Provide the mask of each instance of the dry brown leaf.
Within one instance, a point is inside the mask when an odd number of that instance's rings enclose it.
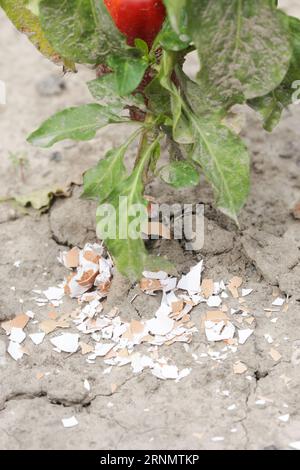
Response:
[[[212,296],[214,291],[214,283],[213,279],[210,279],[204,278],[201,285],[201,292],[204,298],[208,298]]]
[[[234,298],[238,298],[239,296],[238,288],[241,287],[242,283],[243,283],[243,279],[239,277],[235,276],[230,281],[228,285],[228,288]]]
[[[254,323],[255,318],[253,317],[248,317],[250,318],[246,318],[245,321],[246,322],[250,325],[252,325],[253,321]]]

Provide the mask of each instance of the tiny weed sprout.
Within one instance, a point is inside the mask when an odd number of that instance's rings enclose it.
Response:
[[[98,130],[110,124],[127,123],[133,132],[123,144],[107,152],[95,167],[85,172],[83,197],[97,199],[99,207],[97,214],[97,233],[104,241],[120,272],[135,280],[139,278],[144,269],[160,269],[163,259],[151,257],[145,247],[143,231],[149,210],[149,202],[145,197],[145,187],[149,178],[158,177],[174,188],[196,187],[202,174],[213,188],[217,208],[238,223],[238,215],[246,201],[249,191],[250,158],[246,146],[233,126],[229,124],[233,106],[237,104],[249,106],[261,115],[263,128],[271,132],[279,122],[283,109],[300,99],[300,21],[280,11],[277,0],[142,0],[35,0],[0,0],[0,5],[17,28],[25,33],[42,54],[68,71],[76,71],[77,63],[95,67],[95,79],[87,83],[91,96],[91,103],[62,110],[47,120],[27,138],[31,144],[46,148],[65,139],[84,141],[94,138]],[[185,72],[185,58],[192,52],[198,55],[201,68],[193,80]],[[138,141],[135,164],[130,174],[123,161],[129,147]],[[162,146],[169,148],[169,163],[159,163]],[[113,234],[107,228],[109,213],[101,207],[110,207],[115,229]],[[140,215],[136,219],[136,207]]]

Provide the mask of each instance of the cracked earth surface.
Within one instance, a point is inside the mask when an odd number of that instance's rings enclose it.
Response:
[[[300,106],[285,112],[284,120],[271,136],[263,132],[256,117],[251,113],[247,115],[247,125],[244,134],[252,153],[252,192],[246,207],[241,214],[239,230],[213,208],[211,191],[205,183],[190,192],[180,191],[176,193],[157,182],[150,185],[147,192],[158,197],[161,202],[205,203],[205,244],[200,252],[187,251],[176,241],[159,241],[152,247],[153,251],[168,256],[174,262],[179,273],[185,272],[199,259],[205,259],[205,277],[228,280],[237,273],[254,292],[246,301],[255,319],[255,332],[236,354],[220,363],[205,358],[197,363],[191,360],[191,352],[199,356],[207,351],[207,341],[203,332],[194,336],[188,353],[179,343],[172,346],[172,357],[179,368],[192,367],[191,375],[180,382],[162,381],[147,372],[134,377],[128,367],[114,369],[110,375],[103,375],[104,363],[88,364],[80,354],[66,356],[53,351],[49,342],[29,347],[29,354],[16,364],[6,353],[7,338],[0,328],[0,449],[286,449],[292,441],[300,441],[300,322],[300,221],[294,220],[289,211],[300,198],[300,141],[299,126]],[[83,81],[93,75],[92,71],[80,70],[79,75],[64,78],[66,88],[52,91],[50,76],[59,77],[59,71],[36,53],[27,40],[14,31],[0,12],[0,78],[7,83],[8,105],[0,109],[0,151],[1,195],[23,194],[55,183],[64,184],[70,180],[78,184],[79,175],[100,158],[109,147],[122,141],[127,129],[116,133],[113,127],[99,133],[94,141],[77,145],[69,142],[57,145],[53,150],[42,151],[25,144],[26,135],[46,117],[65,106],[79,104],[90,100]],[[47,308],[38,308],[32,298],[32,289],[45,289],[63,279],[66,270],[57,263],[57,256],[62,247],[83,246],[86,242],[95,240],[95,203],[80,200],[80,187],[74,184],[71,198],[55,200],[49,212],[40,216],[33,212],[25,215],[9,204],[0,205],[0,322],[22,311],[33,310],[39,320],[47,317]],[[119,306],[123,319],[150,318],[161,300],[146,296],[120,276],[116,274],[105,308]],[[272,323],[263,309],[270,306],[274,285],[290,296],[289,311],[279,314],[277,323]],[[25,152],[30,164],[23,183],[9,161],[8,152]],[[269,355],[270,345],[263,336],[269,333],[282,357],[276,364]],[[64,429],[60,419],[73,415],[77,417],[80,425],[71,429]],[[233,363],[239,359],[249,367],[247,373],[240,376],[232,373]],[[201,305],[193,309],[192,320],[200,327],[200,319],[205,310]],[[65,299],[61,312],[74,308],[74,301]],[[287,423],[281,422],[278,417],[287,413],[291,416]],[[92,385],[89,393],[83,386],[84,378]],[[296,2],[287,1],[288,7],[299,10]],[[16,260],[22,261],[19,269],[13,265]],[[139,294],[134,303],[129,303],[135,293]],[[217,436],[225,437],[223,441],[212,441]],[[233,404],[237,405],[233,411],[227,409]],[[112,393],[112,384],[116,384],[116,391]]]

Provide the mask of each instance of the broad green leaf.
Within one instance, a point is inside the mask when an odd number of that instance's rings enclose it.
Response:
[[[148,108],[154,113],[158,115],[161,114],[171,115],[171,105],[170,94],[161,85],[159,77],[155,77],[147,86],[144,91],[145,94],[148,100]]]
[[[176,162],[173,162],[163,167],[160,172],[160,176],[164,182],[176,188],[180,188],[184,187],[195,186],[199,183],[199,174],[196,170],[194,166],[189,163],[185,161],[180,161]]]
[[[279,121],[283,110],[295,101],[300,97],[300,72],[300,20],[293,17],[289,17],[289,22],[293,49],[291,61],[289,69],[282,83],[268,95],[247,101],[252,108],[261,113],[264,121],[264,128],[268,131],[272,131]]]
[[[202,119],[192,115],[190,119],[195,131],[196,142],[191,153],[192,159],[200,165],[207,179],[213,187],[215,194],[217,206],[221,211],[233,219],[237,222],[237,216],[246,201],[249,191],[249,156],[246,148],[241,139],[224,126],[212,120]]]
[[[53,61],[58,62],[60,58],[56,50],[55,51],[46,38],[41,26],[39,18],[32,11],[27,8],[27,0],[0,0],[0,5],[18,30],[27,35],[30,40],[41,53]]]
[[[182,108],[182,98],[179,91],[174,85],[173,91],[171,97],[171,102],[173,118],[173,138],[177,143],[182,144],[190,144],[195,142],[195,140],[191,126],[190,127],[189,117]]]
[[[176,66],[176,76],[179,81],[181,90],[182,90],[189,105],[196,115],[207,116],[213,116],[220,120],[226,116],[228,110],[234,103],[234,101],[229,101],[225,106],[222,98],[215,87],[203,82],[197,83],[193,81],[184,73],[180,67]],[[243,102],[242,98],[241,102]]]
[[[148,255],[141,234],[143,225],[147,219],[147,203],[143,197],[144,188],[142,180],[143,171],[157,145],[157,139],[146,149],[139,163],[128,178],[121,181],[113,190],[105,201],[105,205],[109,205],[109,212],[112,214],[107,223],[107,218],[102,212],[107,206],[100,206],[97,212],[97,233],[100,238],[104,239],[107,246],[115,261],[117,267],[119,271],[134,280],[140,278],[143,271],[148,260]],[[114,235],[107,236],[107,224],[111,222],[112,217],[115,217],[114,223],[115,231]],[[136,213],[134,209],[140,211]]]
[[[148,62],[141,58],[125,57],[115,56],[117,55],[109,57],[108,62],[109,65],[113,70],[115,74],[115,80],[117,87],[117,91],[118,95],[123,96],[129,95],[131,93],[138,87],[141,82],[148,67]]]
[[[77,107],[69,108],[59,112],[43,123],[40,128],[31,134],[27,139],[31,144],[42,147],[49,147],[58,142],[66,139],[81,140],[89,140],[95,137],[97,130],[111,123],[123,122],[128,119],[112,114],[108,107],[97,104],[90,104]]]
[[[175,141],[181,144],[188,144],[194,142],[194,138],[189,121],[189,117],[185,113],[182,106],[183,102],[180,90],[175,85],[172,79],[172,75],[176,59],[175,53],[170,52],[164,52],[161,61],[161,65],[159,75],[160,85],[169,92],[173,124],[172,123],[173,131],[173,137]]]
[[[102,63],[110,54],[126,55],[135,54],[137,51],[128,47],[125,38],[116,28],[102,0],[70,0],[66,1],[56,0],[41,0],[40,5],[40,15],[43,29],[48,39],[54,48],[61,54],[72,59],[78,63]]]
[[[84,175],[84,190],[82,197],[94,199],[98,199],[100,203],[107,198],[117,184],[123,179],[126,174],[126,169],[124,165],[124,157],[127,147],[123,146],[119,148],[110,150],[106,155],[104,159],[100,160],[96,167],[89,169]]]
[[[215,86],[225,102],[236,96],[239,101],[242,94],[246,100],[267,94],[281,83],[288,69],[291,55],[291,50],[287,25],[275,7],[273,1],[267,0],[221,0],[217,1],[207,0],[190,0],[187,4],[189,31],[198,51],[201,67],[198,79],[210,87]]]
[[[237,215],[244,204],[249,191],[249,157],[246,149],[239,137],[234,134],[226,127],[221,124],[221,118],[225,116],[219,106],[209,114],[209,107],[205,104],[202,110],[201,102],[205,102],[201,96],[197,101],[196,90],[200,88],[196,85],[190,90],[191,84],[187,80],[184,91],[189,98],[188,103],[181,96],[171,79],[174,61],[174,55],[169,52],[165,52],[162,58],[160,74],[160,81],[163,87],[170,91],[174,110],[174,99],[178,101],[176,111],[173,115],[173,133],[174,139],[178,132],[178,122],[185,120],[185,136],[192,135],[195,143],[191,146],[190,158],[200,165],[207,179],[213,187],[216,197],[218,208],[237,222]],[[181,107],[181,119],[179,117],[180,109]]]
[[[125,107],[132,106],[136,106],[144,110],[146,109],[144,99],[142,95],[138,93],[133,94],[126,96],[120,97],[118,94],[118,90],[117,86],[116,77],[114,73],[110,73],[97,79],[91,81],[87,83],[90,92],[94,99],[98,101],[102,101],[106,103],[111,103],[113,107],[119,108],[120,110]]]
[[[169,20],[175,32],[179,34],[181,33],[182,19],[184,15],[185,17],[185,12],[187,0],[164,0],[164,3],[166,7]]]
[[[101,203],[108,198],[113,191],[127,175],[124,163],[124,157],[129,146],[137,137],[141,130],[140,128],[132,134],[125,144],[117,148],[108,151],[104,159],[102,159],[98,162],[97,166],[88,170],[84,175],[83,181],[84,183],[84,191],[81,197],[96,199]]]
[[[149,56],[149,47],[147,43],[143,40],[139,38],[136,38],[134,42],[135,46],[142,54],[142,56],[147,57]]]
[[[163,48],[167,50],[174,51],[181,51],[185,49],[189,46],[191,41],[188,35],[183,33],[180,35],[176,32],[174,30],[171,26],[169,21],[167,20],[164,25],[162,30],[159,35],[158,41]]]

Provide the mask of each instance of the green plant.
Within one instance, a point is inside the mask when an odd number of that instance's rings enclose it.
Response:
[[[21,153],[15,152],[17,153],[10,152],[9,154],[9,158],[14,168],[18,169],[21,181],[24,183],[25,181],[25,171],[29,166],[29,161],[27,156],[25,153]]]
[[[226,124],[226,118],[234,104],[247,104],[262,114],[264,127],[270,132],[278,122],[283,109],[291,103],[294,92],[293,84],[300,76],[300,21],[280,11],[276,0],[164,0],[166,19],[155,40],[126,37],[118,30],[105,5],[120,2],[107,0],[43,0],[31,2],[19,0],[0,0],[0,4],[17,27],[28,35],[30,39],[46,56],[72,70],[77,63],[98,65],[99,77],[87,84],[95,102],[58,112],[27,138],[34,145],[49,147],[64,139],[85,140],[92,139],[100,128],[112,123],[137,124],[133,134],[121,147],[113,149],[93,168],[86,173],[84,179],[84,196],[98,199],[100,207],[104,202],[118,207],[120,196],[127,196],[129,203],[146,205],[143,195],[148,173],[160,176],[175,187],[196,185],[202,172],[214,189],[217,207],[235,221],[246,200],[249,189],[249,156],[243,141]],[[150,260],[142,239],[118,238],[105,241],[120,271],[137,279]],[[186,54],[195,50],[198,54],[201,66],[195,82],[182,71]],[[129,176],[123,162],[128,147],[139,137],[141,142],[133,171]],[[159,170],[157,165],[162,140],[168,138],[171,163]],[[128,226],[132,218],[128,214],[124,224]],[[132,9],[132,0],[123,0],[123,4],[128,3]],[[101,228],[101,218],[98,214],[98,223]],[[122,222],[117,218],[117,227]]]

